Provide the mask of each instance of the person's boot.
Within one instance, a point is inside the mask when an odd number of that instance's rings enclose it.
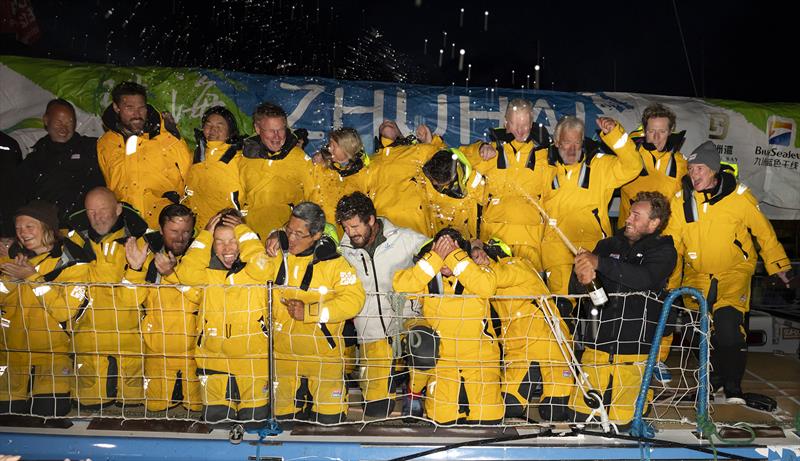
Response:
[[[403,402],[402,407],[401,414],[406,417],[416,417],[420,418],[423,417],[422,395],[416,393],[410,392],[403,397]],[[408,418],[409,420],[413,420],[413,418]]]
[[[569,396],[564,396],[562,397],[545,397],[538,405],[539,414],[543,421],[548,422],[558,422],[572,420],[574,416],[568,406]]]

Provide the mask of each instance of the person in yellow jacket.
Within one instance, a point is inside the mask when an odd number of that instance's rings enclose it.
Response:
[[[545,168],[536,168],[536,152],[550,144],[549,136],[541,124],[533,126],[533,104],[526,99],[516,98],[510,101],[506,109],[504,128],[493,129],[490,133],[490,142],[478,141],[461,149],[476,170],[487,177],[487,206],[482,215],[484,235],[498,237],[509,245],[514,255],[530,260],[537,269],[541,270],[540,247],[543,229],[541,216],[530,200],[541,197]],[[543,155],[545,151],[540,151],[538,155]]]
[[[151,228],[157,228],[160,210],[169,203],[177,203],[184,191],[185,185],[184,180],[192,162],[192,156],[186,143],[173,123],[167,122],[155,108],[147,103],[146,88],[134,82],[121,82],[112,91],[112,104],[103,112],[102,120],[107,132],[98,139],[97,148],[99,165],[109,189],[114,192],[118,200],[128,203],[138,210]]]
[[[344,382],[345,350],[343,331],[346,321],[353,318],[361,311],[365,298],[365,293],[354,269],[337,251],[336,245],[330,236],[323,234],[326,222],[325,214],[319,206],[310,202],[303,202],[294,206],[289,220],[284,229],[278,231],[281,248],[280,254],[270,259],[267,265],[270,277],[280,288],[276,289],[272,299],[281,300],[274,310],[274,349],[277,380],[275,414],[280,419],[302,419],[324,424],[333,424],[347,420],[347,389]]]
[[[19,209],[15,217],[17,240],[9,249],[9,257],[0,261],[0,310],[3,314],[0,335],[0,413],[47,416],[66,416],[71,408],[70,385],[73,373],[72,361],[68,354],[71,350],[70,332],[73,320],[86,305],[85,288],[79,285],[50,285],[46,282],[80,282],[86,279],[85,255],[80,247],[58,236],[58,211],[55,206],[46,202],[35,200]]]
[[[375,152],[372,156],[369,169],[369,196],[373,201],[379,216],[384,216],[399,227],[409,228],[424,235],[429,235],[430,226],[425,211],[425,192],[424,185],[419,183],[418,176],[424,163],[445,146],[441,137],[433,135],[427,126],[421,124],[416,131],[416,135],[403,136],[395,122],[386,119],[379,128],[379,137],[376,141]]]
[[[79,404],[79,410],[95,408],[118,401],[124,405],[137,405],[143,402],[143,346],[139,328],[140,308],[133,289],[114,284],[130,284],[124,278],[126,266],[125,245],[129,238],[139,240],[146,231],[147,225],[135,209],[117,201],[111,190],[99,186],[88,193],[85,200],[85,209],[70,216],[71,229],[67,237],[85,250],[90,256],[86,281],[90,283],[88,293],[90,304],[75,324],[73,335],[77,378],[75,385],[75,394]]]
[[[323,210],[327,217],[334,217],[339,199],[356,191],[366,193],[368,189],[368,172],[369,158],[364,151],[364,147],[358,132],[352,128],[345,127],[334,130],[330,133],[328,144],[320,150],[319,161],[314,164],[312,176],[313,186],[307,195],[305,200],[318,204]],[[344,234],[340,224],[336,228],[339,238]]]
[[[263,240],[287,221],[290,215],[291,207],[302,201],[312,188],[312,163],[303,151],[298,136],[288,128],[287,115],[282,108],[266,101],[258,106],[252,116],[256,135],[244,140],[243,157],[240,163],[240,183],[243,196],[242,213],[248,217],[248,224]]]
[[[686,131],[674,132],[676,124],[676,115],[671,109],[660,103],[654,103],[644,109],[641,120],[641,132],[632,132],[630,135],[643,162],[643,168],[638,177],[620,188],[620,207],[617,227],[623,229],[630,211],[631,204],[638,193],[644,191],[656,191],[669,198],[679,191],[681,179],[687,172],[687,165],[686,160],[680,150],[685,140]]]
[[[537,160],[546,172],[542,203],[551,220],[567,237],[577,248],[593,248],[598,241],[611,235],[612,229],[608,214],[608,207],[614,190],[637,176],[642,168],[642,162],[633,142],[623,128],[613,119],[602,117],[597,119],[603,141],[614,150],[615,155],[599,153],[592,147],[584,144],[584,123],[571,115],[560,120],[555,131],[555,145],[548,148],[546,158],[542,157]],[[546,224],[542,240],[542,261],[549,289],[554,294],[567,294],[569,281],[574,257],[552,226]],[[562,316],[567,316],[568,312],[562,312]]]
[[[769,221],[758,208],[758,202],[746,185],[739,183],[729,170],[721,168],[720,158],[716,147],[710,140],[695,149],[688,158],[688,174],[682,178],[682,190],[671,199],[672,217],[664,233],[673,237],[678,254],[678,265],[670,280],[670,288],[689,285],[702,291],[712,309],[713,323],[711,342],[713,348],[711,356],[712,368],[711,383],[714,389],[723,388],[729,404],[745,404],[740,383],[746,367],[745,315],[749,311],[751,279],[758,259],[753,237],[758,241],[758,248],[768,274],[778,276],[786,284],[790,283],[787,274],[792,266]],[[688,307],[696,307],[696,302],[685,297],[684,301]]]
[[[267,295],[264,283],[269,277],[265,250],[257,234],[243,222],[238,210],[229,208],[219,212],[211,219],[190,246],[189,250],[174,270],[181,285],[205,286],[197,321],[198,340],[195,355],[203,402],[202,414],[204,421],[213,422],[228,420],[248,421],[266,419],[269,414],[268,354]]]
[[[572,375],[550,323],[546,317],[543,299],[531,300],[531,296],[546,296],[550,293],[538,272],[528,259],[514,256],[510,246],[493,237],[485,243],[473,242],[471,256],[476,263],[490,267],[497,277],[497,296],[510,298],[496,298],[490,302],[499,321],[503,363],[502,383],[506,417],[526,417],[528,405],[538,396],[538,413],[546,421],[562,421],[568,419],[567,402],[574,384]],[[553,316],[551,320],[562,332],[564,338],[569,338],[569,331],[552,303]],[[561,347],[572,347],[569,343],[564,342]]]
[[[202,118],[202,129],[195,129],[196,146],[193,163],[187,172],[184,204],[196,214],[196,224],[203,227],[219,210],[232,207],[241,209],[241,190],[239,176],[239,165],[242,155],[242,144],[236,120],[230,110],[222,106],[214,106],[205,111]]]
[[[504,406],[501,395],[499,342],[492,327],[488,297],[495,296],[497,283],[495,274],[490,267],[477,265],[468,255],[469,245],[455,229],[447,228],[440,231],[420,252],[420,257],[413,267],[396,271],[392,284],[396,291],[410,294],[441,295],[446,296],[422,297],[422,322],[432,330],[438,338],[438,351],[434,351],[437,358],[433,367],[427,370],[414,369],[411,378],[411,393],[425,391],[424,406],[427,417],[439,424],[495,424],[503,420]],[[465,298],[456,295],[473,295]],[[410,360],[414,367],[414,356]]]
[[[620,206],[617,227],[624,228],[634,199],[639,192],[656,191],[669,198],[681,189],[681,179],[687,172],[687,162],[680,150],[685,140],[685,130],[675,133],[676,115],[671,109],[660,103],[653,103],[644,109],[642,116],[641,132],[632,132],[631,136],[642,159],[643,169],[638,177],[620,188]],[[671,379],[671,374],[664,362],[668,357],[673,336],[669,334],[664,336],[660,350],[660,355],[654,375],[661,383],[668,383]]]
[[[418,182],[425,184],[425,199],[423,210],[427,215],[428,229],[425,235],[434,235],[440,230],[450,227],[456,229],[467,239],[481,238],[482,214],[486,204],[486,190],[484,177],[472,168],[465,156],[457,149],[439,150],[422,168],[422,176]]]
[[[141,323],[142,334],[145,346],[144,370],[146,407],[149,412],[163,411],[173,406],[182,405],[188,410],[199,411],[202,405],[194,349],[197,338],[196,321],[203,289],[180,285],[174,270],[188,248],[194,231],[195,218],[190,209],[182,204],[172,204],[164,208],[159,216],[160,232],[151,232],[143,236],[146,246],[140,248],[132,238],[125,245],[128,267],[124,278],[135,284],[146,284],[150,286],[137,288],[136,298],[144,308],[145,313]]]

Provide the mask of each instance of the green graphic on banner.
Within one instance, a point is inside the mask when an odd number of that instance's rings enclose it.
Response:
[[[83,111],[100,115],[111,102],[110,91],[117,83],[128,80],[140,83],[148,88],[148,102],[159,110],[170,112],[178,123],[181,133],[188,142],[194,143],[193,127],[198,127],[203,113],[207,108],[217,105],[224,105],[232,111],[240,127],[250,127],[250,117],[242,113],[234,102],[217,88],[215,82],[194,69],[145,67],[121,67],[93,64],[74,64],[61,61],[2,56],[2,63],[58,97],[67,99]],[[217,73],[220,79],[226,78],[221,73]]]

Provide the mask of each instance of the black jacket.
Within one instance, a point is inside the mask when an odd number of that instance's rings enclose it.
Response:
[[[96,148],[97,138],[82,136],[76,132],[71,139],[65,143],[53,142],[47,135],[37,141],[32,151],[24,160],[18,169],[17,180],[25,203],[35,199],[45,200],[58,206],[60,225],[66,228],[68,215],[84,208],[84,195],[94,187],[106,185],[99,167]]]
[[[15,183],[11,178],[15,177],[17,170],[22,159],[21,150],[19,145],[15,139],[5,133],[0,132],[0,169],[3,175],[3,181],[0,181],[0,236],[15,236],[13,215],[22,202],[14,187]]]
[[[676,264],[677,254],[671,236],[649,235],[630,245],[621,229],[612,237],[600,240],[593,251],[599,258],[596,272],[609,297],[609,301],[600,309],[600,324],[597,337],[588,345],[593,348],[614,354],[649,354],[650,346],[661,311],[662,303],[640,295],[626,296],[612,296],[613,293],[647,292],[650,297],[656,297],[661,300],[665,299],[667,282]],[[570,284],[570,292],[576,294],[585,294],[585,290],[573,272]]]

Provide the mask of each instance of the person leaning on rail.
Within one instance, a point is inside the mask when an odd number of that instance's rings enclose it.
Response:
[[[86,193],[85,209],[70,216],[70,228],[68,238],[83,248],[89,257],[88,276],[85,281],[89,282],[88,295],[91,302],[74,322],[73,335],[76,369],[75,394],[81,409],[96,409],[117,401],[125,406],[142,404],[144,395],[143,364],[143,345],[139,327],[141,315],[140,305],[133,290],[119,285],[127,283],[124,277],[126,266],[125,243],[132,239],[143,245],[140,240],[147,230],[147,225],[138,212],[127,204],[118,202],[112,191],[104,187],[98,187]]]
[[[197,319],[199,336],[195,350],[195,357],[202,396],[202,416],[205,421],[214,422],[226,420],[250,421],[266,419],[269,415],[268,358],[267,293],[263,282],[269,279],[266,263],[267,256],[258,236],[244,221],[237,210],[229,208],[216,213],[192,243],[187,252],[174,270],[181,285],[206,285]]]
[[[622,425],[630,423],[641,384],[645,366],[666,293],[667,282],[677,260],[677,254],[671,237],[661,234],[670,219],[670,205],[666,198],[658,192],[640,192],[635,198],[625,227],[613,236],[599,241],[592,252],[582,251],[576,256],[569,291],[574,294],[586,294],[584,286],[597,278],[606,290],[609,300],[599,308],[599,326],[595,337],[584,339],[586,348],[581,358],[581,364],[593,389],[600,392],[610,420]],[[576,420],[585,422],[591,409],[580,389],[575,388],[568,404],[577,414]],[[623,294],[647,291],[647,296]]]
[[[411,391],[418,395],[424,390],[424,407],[426,416],[438,424],[495,424],[502,421],[505,410],[501,395],[499,342],[491,325],[489,298],[495,295],[497,283],[496,275],[490,267],[477,264],[469,257],[470,244],[453,228],[444,228],[420,250],[414,266],[395,272],[392,285],[396,291],[409,294],[440,295],[419,297],[422,307],[422,319],[413,319],[406,324],[408,341],[413,346],[414,338],[422,332],[435,336],[438,347],[422,355],[412,352],[407,360],[414,369],[411,374]],[[426,362],[421,367],[418,361]]]
[[[70,334],[74,320],[88,304],[85,287],[79,284],[88,279],[88,258],[81,247],[61,238],[58,232],[58,210],[54,205],[36,199],[15,212],[16,241],[10,246],[8,258],[0,259],[0,309],[2,313],[2,325],[0,329],[0,392],[0,413],[47,416],[66,416],[71,408],[71,384],[74,379],[72,358],[68,355],[72,350]],[[50,285],[45,282],[74,283],[61,285]]]
[[[370,417],[386,417],[393,411],[397,373],[399,365],[392,347],[401,327],[401,319],[408,315],[410,302],[404,303],[403,312],[396,312],[387,293],[392,291],[392,277],[396,271],[412,266],[414,257],[427,238],[413,230],[396,226],[386,218],[378,217],[372,201],[359,191],[339,199],[336,210],[336,221],[343,227],[345,234],[340,246],[341,254],[353,267],[368,295],[363,308],[354,320],[358,335],[362,379],[360,383],[365,403],[364,415]]]
[[[133,238],[126,242],[125,248],[128,265],[125,274],[125,279],[134,284],[147,284],[135,288],[137,300],[144,308],[141,326],[145,350],[144,364],[146,408],[149,412],[162,411],[173,406],[182,405],[188,410],[201,411],[202,402],[194,353],[197,336],[198,305],[203,295],[202,288],[180,285],[175,270],[192,241],[195,224],[195,217],[189,208],[181,204],[171,204],[164,208],[159,215],[160,231],[150,232],[142,236],[146,246],[140,247]]]
[[[344,330],[346,321],[356,316],[364,305],[365,293],[353,267],[338,253],[335,240],[325,233],[326,217],[320,206],[310,202],[301,202],[292,209],[290,218],[284,228],[276,232],[282,250],[266,262],[267,280],[274,280],[279,287],[272,293],[277,307],[273,309],[275,366],[277,380],[275,412],[277,418],[308,420],[323,424],[335,424],[346,420],[348,393],[343,379],[346,360]]]
[[[545,307],[546,299],[530,299],[534,296],[548,296],[550,292],[532,262],[527,258],[513,256],[511,246],[493,237],[486,242],[472,241],[471,257],[476,263],[490,267],[497,277],[497,298],[490,300],[494,315],[500,322],[499,335],[502,345],[502,393],[505,403],[505,417],[527,417],[528,405],[538,402],[538,413],[544,421],[562,421],[568,419],[567,401],[574,384],[572,375],[562,352],[555,332],[546,318]],[[555,328],[559,328],[564,338],[569,338],[569,331],[554,305],[552,311]],[[572,347],[569,342],[563,340],[561,347],[565,348]]]

